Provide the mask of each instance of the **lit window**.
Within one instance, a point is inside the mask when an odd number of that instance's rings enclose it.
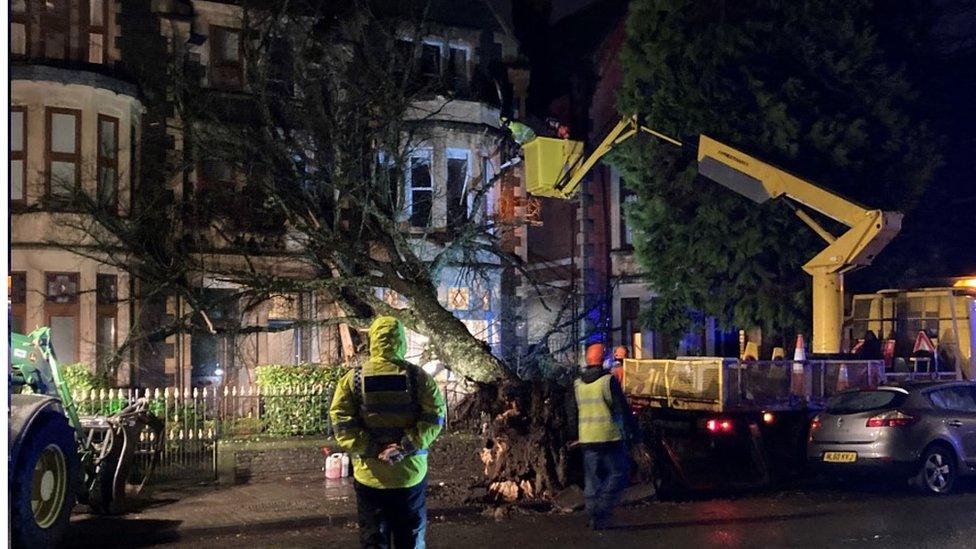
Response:
[[[448,310],[469,310],[470,308],[469,289],[465,287],[453,287],[448,289]]]

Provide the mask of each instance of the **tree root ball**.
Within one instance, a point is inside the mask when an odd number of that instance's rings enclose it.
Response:
[[[565,388],[552,381],[528,381],[507,380],[494,384],[483,384],[459,406],[458,417],[462,422],[477,423],[484,437],[484,445],[480,457],[483,462],[489,501],[499,503],[532,500],[548,500],[574,480],[569,478],[571,456],[567,448],[565,400]]]

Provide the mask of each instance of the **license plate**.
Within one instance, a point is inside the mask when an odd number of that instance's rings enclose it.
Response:
[[[823,462],[840,463],[854,463],[857,459],[857,452],[835,452],[825,452],[823,456]]]

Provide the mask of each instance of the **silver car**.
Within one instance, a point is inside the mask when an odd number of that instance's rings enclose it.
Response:
[[[923,490],[936,494],[948,494],[959,476],[976,474],[976,383],[963,381],[911,383],[902,386],[883,386],[873,390],[862,390],[840,393],[830,398],[824,411],[811,422],[807,456],[810,463],[820,471],[838,476],[861,473],[883,472],[908,476]]]

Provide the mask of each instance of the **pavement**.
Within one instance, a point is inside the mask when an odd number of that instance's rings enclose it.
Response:
[[[432,478],[429,500],[429,547],[484,547],[489,539],[492,547],[612,547],[616,549],[631,547],[976,547],[976,486],[967,485],[960,493],[945,497],[920,496],[903,487],[873,483],[838,486],[809,484],[747,494],[700,494],[686,501],[635,504],[618,509],[616,529],[591,533],[582,513],[517,509],[486,511],[481,507],[439,503],[439,482]],[[178,490],[158,491],[142,502],[135,512],[115,518],[75,513],[67,538],[67,547],[209,547],[229,545],[241,547],[358,547],[355,523],[355,497],[349,480],[329,481],[317,476],[251,483],[227,487],[185,486]]]

